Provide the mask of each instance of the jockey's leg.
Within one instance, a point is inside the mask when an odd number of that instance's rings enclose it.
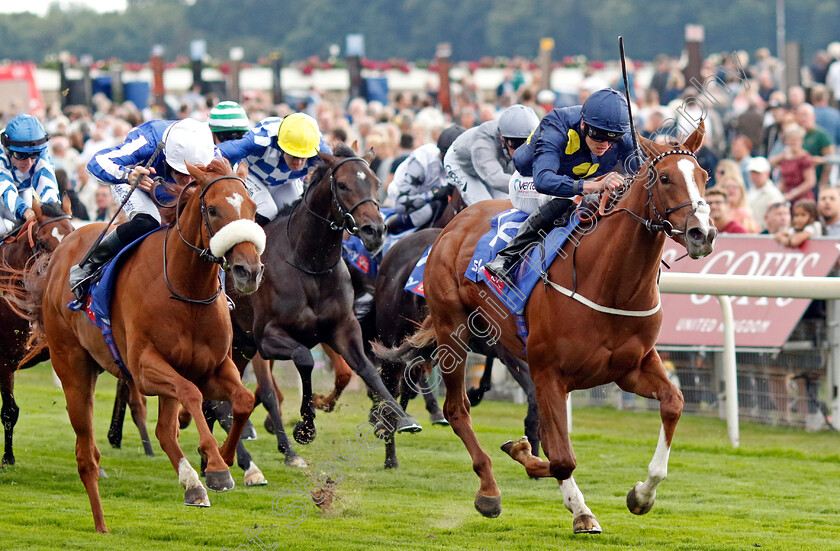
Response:
[[[501,279],[508,279],[511,271],[533,243],[546,236],[555,226],[565,225],[568,213],[573,205],[572,199],[557,198],[550,201],[532,213],[521,226],[516,236],[499,252],[494,260],[485,264],[485,268],[492,274]]]
[[[79,302],[83,302],[88,290],[88,279],[119,252],[124,247],[138,238],[155,229],[160,225],[160,217],[155,206],[148,197],[139,192],[135,192],[139,197],[132,196],[126,206],[133,201],[138,203],[142,199],[146,199],[154,210],[154,214],[149,212],[150,208],[145,205],[143,209],[137,209],[129,213],[130,220],[118,226],[106,236],[102,240],[92,252],[87,262],[83,265],[78,264],[72,267],[69,273],[70,286]]]

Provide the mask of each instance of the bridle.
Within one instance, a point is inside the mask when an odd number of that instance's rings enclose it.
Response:
[[[340,224],[329,218],[322,216],[311,209],[308,200],[309,193],[317,185],[311,185],[306,189],[300,202],[309,214],[329,225],[329,229],[335,232],[341,232],[346,231],[352,235],[356,235],[360,229],[352,213],[360,206],[366,203],[371,202],[379,208],[379,202],[373,197],[366,197],[355,203],[352,207],[348,208],[339,196],[336,187],[335,172],[346,163],[354,161],[363,163],[365,167],[370,168],[368,161],[360,157],[345,157],[328,169],[328,175],[330,183],[330,191],[331,197],[337,208],[340,219]],[[316,271],[309,270],[300,266],[294,262],[287,260],[285,262],[295,268],[309,275],[322,275],[330,273],[341,260],[340,254],[335,263],[328,269]],[[290,246],[292,242],[289,232],[289,225],[287,222],[286,229],[287,240]],[[326,174],[322,179],[328,176]]]
[[[49,218],[41,222],[36,225],[34,218],[23,224],[15,233],[10,233],[5,235],[0,242],[5,243],[13,243],[21,240],[24,234],[27,238],[31,252],[34,254],[41,250],[46,250],[47,248],[43,241],[39,240],[37,237],[41,229],[48,225],[59,221],[72,219],[72,216],[68,214],[58,216]]]
[[[167,228],[163,246],[163,267],[164,277],[171,298],[194,304],[208,305],[214,303],[223,290],[221,283],[213,296],[205,299],[192,299],[179,295],[174,289],[168,277],[167,266],[167,256],[166,252],[169,232],[172,228],[172,223]],[[218,264],[223,270],[227,270],[229,266],[224,256],[218,257],[214,256],[209,247],[202,249],[196,246],[185,239],[180,228],[180,213],[182,209],[176,206],[175,223],[176,230],[183,243],[198,254],[201,259],[207,261]],[[225,175],[214,178],[205,185],[199,194],[201,218],[210,238],[215,235],[208,218],[205,200],[205,195],[212,185],[221,180],[232,179],[240,181],[244,187],[245,183],[242,178],[234,175]],[[180,205],[184,192],[197,184],[194,183],[183,187],[180,191],[176,205]]]
[[[653,157],[648,164],[649,172],[647,184],[648,196],[645,206],[649,206],[655,220],[643,217],[624,207],[616,209],[609,213],[605,213],[604,203],[602,203],[600,215],[605,216],[619,212],[626,212],[638,221],[651,233],[663,232],[669,237],[685,234],[687,229],[688,219],[697,211],[697,207],[693,208],[692,212],[687,216],[684,228],[680,230],[675,229],[667,217],[684,208],[693,207],[693,201],[688,201],[670,208],[657,191],[656,198],[665,208],[664,212],[660,213],[654,200],[654,185],[657,174],[654,169],[655,165],[670,155],[680,155],[689,156],[697,160],[693,151],[676,148]],[[632,176],[625,180],[625,184],[619,189],[624,190],[630,185],[634,178]],[[605,200],[611,195],[607,193]]]
[[[338,212],[341,219],[341,225],[330,219],[322,216],[314,212],[310,209],[307,201],[308,190],[315,186],[310,186],[304,195],[303,202],[308,212],[317,218],[328,223],[331,230],[339,232],[346,231],[352,235],[356,235],[360,229],[355,219],[352,214],[358,207],[366,203],[371,202],[379,207],[378,201],[372,197],[367,197],[362,199],[348,209],[339,196],[336,189],[336,185],[335,174],[340,167],[346,163],[355,161],[363,163],[365,167],[370,168],[369,163],[364,158],[358,157],[348,157],[341,160],[329,169],[330,189],[332,198],[338,208]]]

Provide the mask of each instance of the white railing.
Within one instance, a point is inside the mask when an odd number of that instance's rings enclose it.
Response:
[[[678,273],[662,272],[660,279],[660,291],[664,293],[685,294],[707,294],[716,296],[721,306],[724,326],[724,361],[726,416],[730,442],[736,448],[739,444],[738,391],[737,387],[734,320],[729,296],[774,297],[836,300],[840,298],[840,278],[751,276]],[[837,352],[840,329],[833,316],[837,308],[829,302],[829,331],[832,347],[832,358],[828,375],[830,409],[834,418],[840,418],[840,399],[836,388],[840,382],[840,363]]]

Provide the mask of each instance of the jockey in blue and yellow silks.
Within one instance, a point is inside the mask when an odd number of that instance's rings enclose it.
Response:
[[[623,177],[612,171],[625,169],[635,170],[637,159],[633,154],[628,107],[623,97],[616,90],[604,89],[593,93],[582,106],[554,109],[545,116],[527,143],[515,152],[514,163],[521,176],[533,176],[534,186],[539,193],[558,197],[539,207],[523,224],[515,238],[485,268],[499,278],[505,278],[516,263],[521,253],[543,233],[550,231],[558,220],[565,217],[573,203],[574,196],[618,188],[623,182]],[[624,167],[627,160],[632,166]]]

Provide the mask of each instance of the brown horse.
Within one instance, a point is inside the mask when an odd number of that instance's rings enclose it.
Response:
[[[446,387],[445,415],[471,455],[473,467],[481,481],[474,505],[483,516],[494,517],[501,513],[501,495],[492,472],[491,461],[473,432],[464,380],[466,344],[472,338],[496,343],[528,362],[536,389],[545,461],[532,455],[527,439],[503,444],[503,450],[523,465],[531,477],[555,477],[560,483],[565,505],[574,515],[574,532],[598,532],[602,531],[571,476],[576,465],[567,427],[566,401],[570,391],[615,382],[624,390],[659,400],[662,425],[659,441],[645,481],[632,488],[626,501],[631,512],[644,515],[653,505],[657,485],[665,478],[671,442],[683,405],[682,393],[670,382],[654,346],[662,320],[657,283],[660,261],[666,235],[685,246],[692,259],[710,254],[716,231],[710,223],[702,192],[708,177],[693,155],[702,143],[703,125],[680,147],[641,141],[647,159],[619,202],[607,202],[596,222],[579,227],[578,240],[564,243],[564,252],[549,266],[545,285],[534,288],[524,314],[530,333],[525,354],[512,317],[483,283],[476,284],[463,277],[478,240],[489,230],[492,217],[510,206],[506,201],[485,201],[468,208],[447,226],[435,243],[425,269],[425,290],[430,314],[419,331],[398,349],[378,351],[388,357],[410,357],[411,351],[437,343],[433,355],[441,369]],[[573,298],[554,290],[555,286],[576,290]]]
[[[233,463],[235,446],[254,404],[254,395],[241,384],[239,373],[231,358],[232,328],[227,304],[219,286],[219,263],[230,273],[228,278],[240,293],[256,291],[264,271],[258,255],[264,246],[264,232],[253,222],[256,208],[244,185],[245,166],[235,175],[226,159],[215,159],[206,167],[186,165],[197,183],[174,224],[147,237],[127,260],[118,275],[111,303],[111,319],[114,340],[127,369],[125,376],[112,359],[101,332],[87,320],[84,312],[74,312],[65,307],[73,298],[68,285],[68,269],[80,260],[104,226],[90,225],[75,231],[56,250],[47,269],[41,316],[54,367],[62,382],[70,421],[77,435],[76,452],[79,473],[87,491],[97,531],[107,532],[98,490],[99,454],[93,435],[93,394],[97,376],[103,368],[118,377],[130,376],[140,393],[159,396],[159,417],[155,433],[185,488],[185,504],[209,506],[208,494],[178,444],[177,409],[180,401],[195,418],[200,438],[199,450],[208,460],[207,487],[220,492],[234,487],[228,467]],[[229,436],[220,448],[202,416],[202,397],[233,401],[234,422]]]
[[[63,205],[55,202],[41,204],[35,201],[32,206],[36,216],[22,225],[14,234],[10,233],[0,239],[0,286],[5,287],[0,293],[10,301],[0,301],[0,349],[4,350],[0,358],[0,393],[2,397],[2,409],[0,413],[5,433],[5,449],[1,464],[10,465],[15,463],[13,448],[13,432],[20,412],[14,397],[14,375],[20,361],[27,353],[26,343],[30,323],[16,311],[18,299],[25,299],[25,291],[22,286],[22,277],[25,267],[53,251],[63,239],[73,231],[69,201]],[[48,351],[44,351],[19,368],[28,368],[48,359]]]

